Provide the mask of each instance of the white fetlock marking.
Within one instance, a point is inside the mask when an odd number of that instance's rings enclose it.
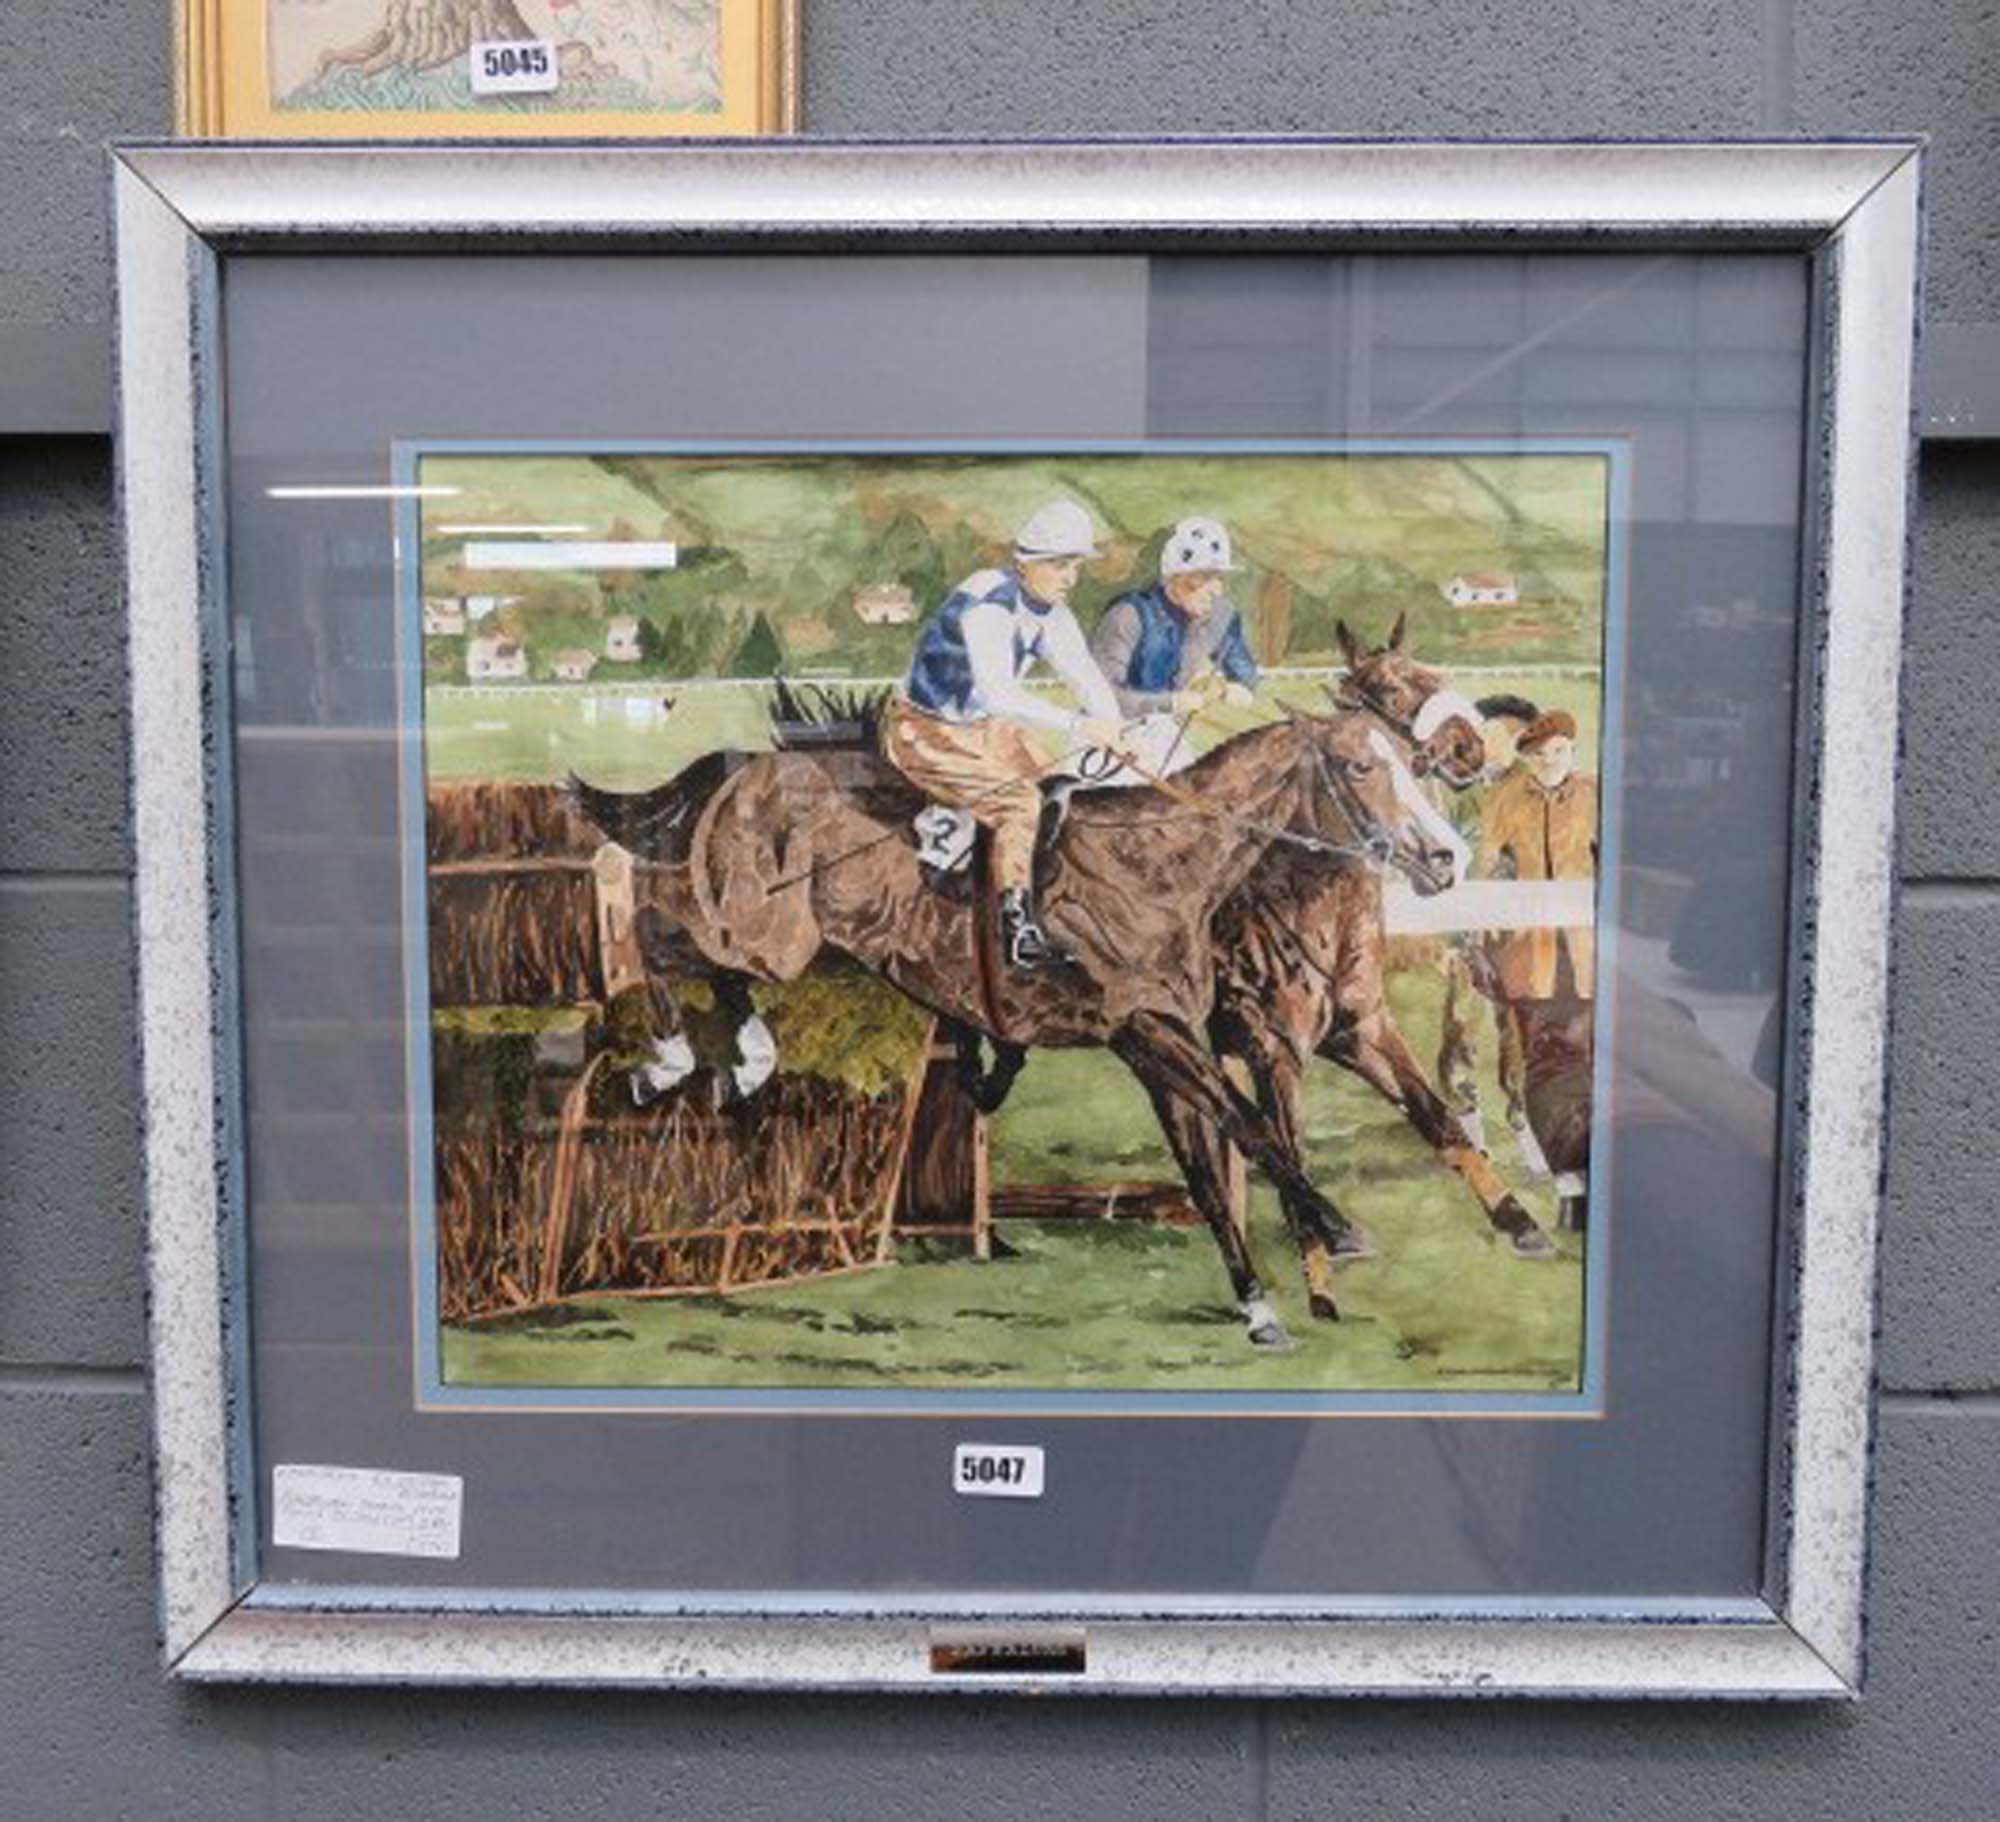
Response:
[[[641,1105],[678,1087],[695,1069],[696,1061],[692,1048],[685,1034],[677,1033],[666,1040],[654,1040],[651,1050],[653,1060],[632,1071],[632,1088],[635,1101]]]
[[[1556,1174],[1554,1181],[1554,1187],[1557,1194],[1564,1197],[1580,1197],[1587,1193],[1587,1178],[1582,1172],[1564,1171]]]
[[[737,1031],[735,1040],[739,1061],[732,1070],[738,1093],[746,1098],[756,1092],[774,1073],[779,1058],[775,1037],[760,1016],[753,1014]]]
[[[1238,1305],[1248,1330],[1253,1333],[1261,1328],[1281,1326],[1277,1312],[1266,1298],[1260,1296]]]

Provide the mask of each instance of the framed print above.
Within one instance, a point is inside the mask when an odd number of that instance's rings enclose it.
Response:
[[[772,135],[798,128],[797,0],[179,0],[177,125],[187,136],[366,139],[492,135],[532,137]]]
[[[126,148],[117,169],[144,1041],[166,1653],[179,1675],[1064,1690],[1843,1695],[1858,1689],[1917,171],[1911,145],[1549,146],[1174,142],[1069,146],[524,147],[499,167],[481,148]]]

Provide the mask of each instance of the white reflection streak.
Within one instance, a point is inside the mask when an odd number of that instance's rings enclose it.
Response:
[[[348,484],[309,485],[276,485],[265,488],[267,498],[282,500],[438,498],[458,496],[462,491],[459,487],[438,485]]]
[[[433,529],[436,535],[503,536],[512,534],[581,536],[593,528],[584,524],[452,524],[440,524]]]

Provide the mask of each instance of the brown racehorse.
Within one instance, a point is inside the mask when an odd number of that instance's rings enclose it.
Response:
[[[1216,913],[1274,848],[1397,865],[1421,893],[1449,885],[1453,858],[1438,842],[1438,821],[1411,813],[1412,787],[1391,742],[1365,717],[1297,715],[1229,739],[1164,785],[1076,793],[1050,852],[1042,902],[1048,924],[1076,964],[1029,974],[1001,968],[976,906],[925,881],[910,824],[923,800],[870,748],[709,755],[653,791],[615,794],[572,780],[577,804],[607,835],[647,861],[642,937],[655,975],[705,972],[724,1002],[747,1007],[747,981],[796,979],[826,950],[849,956],[953,1023],[1009,1046],[1108,1047],[1141,1081],[1221,1254],[1253,1344],[1288,1343],[1228,1209],[1222,1138],[1235,1145],[1278,1186],[1288,1220],[1305,1224],[1320,1248],[1337,1252],[1352,1245],[1350,1224],[1304,1174],[1295,1147],[1263,1110],[1233,1087],[1205,1040],[1219,975],[1211,928]]]
[[[1214,935],[1220,976],[1210,1038],[1219,1053],[1239,1057],[1251,1073],[1261,1107],[1288,1144],[1298,1150],[1303,1073],[1317,1054],[1360,1076],[1396,1106],[1440,1159],[1469,1185],[1491,1223],[1523,1258],[1547,1258],[1557,1250],[1432,1086],[1390,1013],[1384,993],[1385,934],[1380,871],[1345,857],[1275,849],[1264,856],[1218,914]],[[1350,670],[1336,699],[1353,713],[1374,717],[1414,754],[1410,769],[1463,785],[1479,777],[1484,761],[1476,708],[1449,693],[1440,674],[1416,663],[1403,649],[1405,622],[1400,616],[1384,646],[1366,651],[1342,623],[1336,631]],[[1291,1223],[1305,1239],[1302,1255],[1313,1314],[1334,1317],[1330,1255],[1311,1230]]]
[[[1347,675],[1333,697],[1339,708],[1371,714],[1408,744],[1411,770],[1419,777],[1433,777],[1453,790],[1463,790],[1480,779],[1486,761],[1478,707],[1449,687],[1442,673],[1415,660],[1405,649],[1407,614],[1398,615],[1383,646],[1367,649],[1342,621],[1336,622],[1335,637],[1347,665]]]

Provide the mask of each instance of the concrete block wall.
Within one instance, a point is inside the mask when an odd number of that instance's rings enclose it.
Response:
[[[119,586],[108,440],[15,434],[0,448],[0,1163],[0,1815],[39,1818],[401,1817],[912,1816],[1619,1818],[1975,1817],[1991,1814],[2000,1601],[2000,1229],[1989,1216],[2000,1163],[2000,734],[2000,447],[1936,443],[1922,457],[1911,634],[1892,1142],[1884,1255],[1882,1438],[1872,1570],[1872,1690],[1859,1707],[1179,1704],[193,1690],[167,1684],[155,1658],[144,1378]],[[806,119],[818,133],[975,135],[1234,130],[1585,136],[1899,131],[1933,134],[1928,316],[1936,324],[2000,321],[2000,36],[1986,0],[1634,0],[1429,0],[1363,9],[1274,0],[808,0]],[[166,126],[167,0],[81,0],[10,14],[0,157],[0,329],[109,331],[102,142]]]

